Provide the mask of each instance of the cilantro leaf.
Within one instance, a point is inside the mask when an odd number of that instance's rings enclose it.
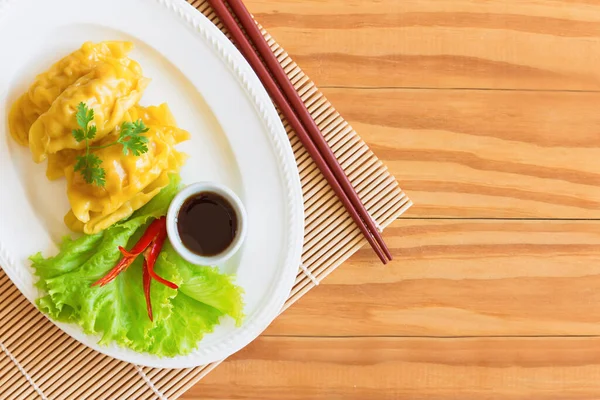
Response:
[[[140,135],[150,130],[145,125],[140,118],[137,122],[123,122],[121,126],[121,131],[117,142],[123,145],[123,154],[127,156],[130,150],[134,156],[138,156],[148,151],[147,143],[149,141],[147,137]]]
[[[74,129],[73,131],[72,129],[72,134],[76,141],[79,142],[83,141],[86,137],[86,133],[81,129]]]
[[[81,156],[77,156],[74,168],[75,172],[80,172],[86,183],[90,184],[94,183],[98,186],[105,186],[105,170],[100,167],[102,160],[94,154],[90,154],[89,140],[93,139],[96,135],[97,129],[95,125],[90,125],[94,118],[94,110],[89,108],[85,103],[80,102],[77,107],[76,115],[75,115],[77,123],[81,129],[73,129],[72,134],[77,142],[85,141],[86,151],[85,155]]]
[[[92,139],[95,137],[97,130],[96,126],[95,125],[91,125],[88,130],[87,133],[86,138],[88,139]]]
[[[82,129],[87,130],[88,125],[94,118],[94,110],[89,108],[85,103],[81,102],[77,105],[76,119],[77,123]]]
[[[147,152],[148,150],[147,144],[148,140],[145,136],[135,136],[131,137],[126,141],[120,142],[123,146],[123,154],[128,155],[130,150],[134,156],[139,156],[142,154]]]
[[[90,123],[94,117],[94,110],[88,108],[86,104],[82,102],[80,102],[77,107],[76,118],[77,123],[80,127],[80,129],[73,129],[72,134],[78,143],[79,142],[86,140],[86,148],[87,146],[87,140],[93,139],[95,137],[97,129],[95,125],[90,125]]]
[[[88,142],[96,137],[97,129],[96,125],[90,125],[94,118],[94,110],[89,108],[85,103],[81,102],[77,105],[76,120],[80,129],[72,129],[72,134],[77,142],[85,141],[85,154],[77,156],[74,170],[81,174],[86,183],[91,184],[95,184],[101,187],[105,185],[105,177],[106,171],[101,167],[102,161],[99,157],[89,152],[92,149],[101,149],[120,143],[123,147],[123,154],[127,156],[130,152],[135,156],[139,156],[148,151],[148,145],[149,139],[141,134],[149,131],[141,119],[134,122],[123,122],[119,136],[116,141],[99,146],[90,146]]]
[[[105,186],[105,170],[100,167],[102,160],[94,154],[87,154],[83,156],[77,156],[75,165],[73,170],[80,172],[85,182],[89,184],[95,184],[98,186]]]
[[[121,126],[121,136],[127,133],[127,134],[135,129],[135,125],[131,122],[125,121],[127,122],[123,122]]]

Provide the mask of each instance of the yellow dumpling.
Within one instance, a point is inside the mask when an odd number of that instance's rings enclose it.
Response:
[[[76,161],[77,155],[81,155],[85,153],[85,151],[81,151],[69,149],[65,149],[56,153],[48,155],[46,175],[49,180],[55,180],[65,176],[65,169],[69,167],[73,167]]]
[[[142,119],[146,125],[157,125],[177,127],[177,123],[168,106],[165,102],[157,106],[146,106],[146,107],[137,105],[131,108],[128,112],[126,120],[133,121],[137,121],[138,119]]]
[[[117,41],[107,41],[98,43],[86,42],[78,49],[55,63],[45,72],[37,75],[33,83],[28,89],[12,106],[9,115],[9,126],[12,137],[20,144],[26,146],[29,141],[29,129],[39,116],[49,110],[53,102],[63,91],[77,80],[88,73],[100,62],[109,58],[122,59],[132,50],[133,44],[129,42]]]
[[[144,107],[136,105],[127,112],[124,121],[135,121],[142,119],[146,125],[158,125],[172,127],[177,127],[176,121],[166,103],[156,106],[152,106]],[[77,155],[82,155],[86,152],[82,150],[65,149],[56,153],[48,154],[46,177],[51,180],[55,180],[65,176],[65,168],[70,167],[72,168],[76,160]],[[174,132],[176,142],[178,143],[187,139],[189,134],[183,130],[176,129]]]
[[[88,222],[84,223],[76,217],[71,209],[65,216],[64,221],[68,228],[75,232],[82,232],[86,234],[95,234],[109,227],[115,223],[132,215],[133,212],[145,205],[165,187],[169,184],[170,180],[167,172],[163,172],[153,181],[147,186],[137,193],[130,200],[123,202],[119,208],[110,213],[96,212],[89,212],[90,217]]]
[[[37,75],[30,87],[12,105],[8,116],[11,135],[21,145],[28,146],[34,162],[39,163],[47,160],[46,177],[51,180],[66,177],[67,194],[71,208],[64,219],[68,227],[75,231],[91,234],[99,232],[128,217],[148,202],[170,183],[170,174],[179,172],[187,157],[175,149],[175,145],[189,138],[189,132],[179,129],[167,105],[143,107],[138,104],[150,80],[142,75],[142,67],[128,56],[134,46],[131,42],[106,41],[97,43],[86,42],[80,48],[56,62],[44,73]],[[135,122],[141,119],[149,129],[144,135],[148,138],[147,152],[123,154],[123,145],[118,142],[122,122]],[[99,159],[105,182],[87,183],[75,166],[79,156],[85,155],[89,151]],[[76,118],[78,107],[82,103],[94,112],[91,123],[94,127],[95,137],[77,142],[72,132],[80,127]]]
[[[145,134],[149,139],[147,152],[136,157],[132,153],[124,156],[121,145],[111,146],[94,152],[102,161],[106,182],[104,187],[88,184],[83,179],[72,167],[64,168],[67,179],[67,193],[72,208],[65,217],[65,222],[72,230],[91,234],[96,233],[129,216],[148,202],[163,188],[169,184],[168,174],[178,172],[188,156],[173,148],[176,144],[189,138],[189,133],[175,126],[174,119],[167,106],[163,105],[145,108],[136,105],[127,115],[126,120],[132,121],[141,118],[149,129]],[[118,134],[118,129],[105,139],[112,142]]]
[[[34,162],[39,163],[45,160],[49,154],[56,153],[64,149],[75,149],[79,150],[85,148],[85,143],[76,141],[72,134],[73,130],[79,128],[75,116],[77,106],[81,101],[94,110],[94,123],[97,129],[96,136],[92,142],[99,141],[111,132],[123,118],[126,112],[138,102],[150,80],[143,77],[140,65],[135,61],[128,59],[107,59],[98,63],[94,69],[77,80],[60,94],[45,113],[41,114],[31,127],[29,131],[29,145]]]

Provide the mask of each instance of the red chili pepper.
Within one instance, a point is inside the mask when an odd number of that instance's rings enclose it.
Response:
[[[97,281],[90,286],[103,286],[109,283],[132,264],[136,257],[123,257],[116,266],[112,269],[103,277]]]
[[[157,219],[156,219],[149,225],[144,234],[140,239],[129,252],[131,254],[139,255],[146,249],[157,236],[161,232],[166,232],[166,218],[167,217],[163,216]]]
[[[153,221],[146,230],[143,235],[133,247],[130,251],[125,250],[123,247],[119,246],[119,249],[123,255],[119,262],[103,277],[90,286],[96,286],[98,285],[103,286],[109,283],[132,264],[138,255],[142,253],[154,240],[158,234],[164,231],[166,235],[166,217],[163,216]]]
[[[118,247],[118,248],[120,252],[121,252],[124,257],[136,257],[138,254],[133,253],[127,250],[121,246]]]
[[[104,277],[92,284],[92,286],[100,285],[103,286],[107,284],[132,264],[139,254],[144,253],[143,272],[143,288],[146,301],[148,317],[153,321],[153,316],[151,302],[151,294],[150,290],[152,278],[172,289],[178,289],[178,285],[159,276],[154,270],[155,263],[165,241],[167,236],[166,221],[166,217],[161,217],[152,222],[144,233],[144,234],[131,250],[127,250],[120,245],[118,250],[122,253],[122,257],[115,267],[108,272]]]
[[[151,301],[150,292],[151,280],[154,279],[165,285],[174,289],[179,287],[175,284],[166,280],[159,276],[154,272],[154,267],[157,257],[161,250],[167,235],[166,227],[161,231],[158,234],[144,252],[143,273],[143,284],[147,307],[148,315],[151,321],[153,321]]]
[[[144,252],[144,262],[145,270],[147,269],[149,274],[151,277],[164,285],[173,289],[178,289],[178,286],[174,283],[167,280],[159,276],[154,270],[154,266],[157,258],[161,250],[165,240],[167,236],[167,231],[165,226],[165,229],[159,232],[155,239],[150,245]]]
[[[143,284],[145,299],[146,297],[147,312],[150,320],[153,321],[153,318],[151,302],[150,293],[151,277],[148,270],[146,263],[144,261],[143,276]]]

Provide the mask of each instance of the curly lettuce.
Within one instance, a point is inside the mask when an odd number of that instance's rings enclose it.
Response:
[[[139,239],[151,221],[167,213],[168,206],[180,187],[180,177],[173,175],[169,184],[153,199],[129,218],[93,235],[84,235],[76,239],[66,237],[60,246],[60,250],[56,256],[45,258],[40,252],[30,257],[35,273],[39,278],[37,286],[45,294],[35,301],[39,309],[55,320],[79,325],[86,334],[101,335],[99,343],[103,345],[113,342],[139,352],[145,352],[162,357],[169,357],[188,354],[197,348],[198,344],[204,335],[211,332],[224,316],[229,316],[239,325],[243,320],[243,289],[234,283],[234,275],[221,274],[217,268],[193,265],[181,258],[167,240],[155,265],[155,270],[160,276],[180,286],[176,291],[155,281],[151,282],[151,296],[154,321],[148,318],[142,282],[142,256],[138,258],[129,268],[108,285],[91,287],[91,284],[106,274],[121,257],[118,246],[129,248]]]

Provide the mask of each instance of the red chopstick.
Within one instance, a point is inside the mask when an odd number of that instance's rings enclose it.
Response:
[[[352,186],[305,106],[246,9],[240,0],[228,0],[238,19],[254,42],[260,54],[271,68],[270,72],[253,49],[252,45],[236,22],[223,0],[208,0],[211,5],[237,44],[239,49],[252,67],[265,87],[288,121],[332,188],[381,260],[385,265],[392,257],[374,223]],[[278,82],[287,94],[288,99],[283,93],[271,74],[273,73]],[[295,112],[290,102],[294,105],[302,121]],[[307,125],[310,132],[309,134],[302,122]]]

